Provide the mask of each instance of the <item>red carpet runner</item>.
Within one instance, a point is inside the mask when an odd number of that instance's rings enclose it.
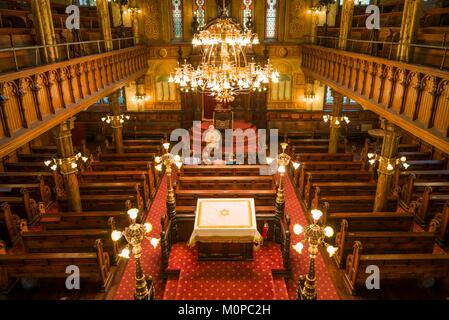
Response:
[[[318,255],[316,262],[316,268],[317,288],[318,300],[335,300],[339,299],[338,295],[329,274],[323,259],[321,255]],[[289,215],[291,219],[291,228],[292,230],[294,224],[298,223],[303,227],[307,225],[307,221],[290,179],[286,175],[285,184],[285,198],[286,202],[285,209],[285,214]],[[290,252],[292,265],[293,279],[288,282],[289,295],[291,299],[296,299],[297,280],[300,275],[306,275],[308,270],[309,259],[306,245],[300,256],[299,254],[291,248]],[[303,239],[303,234],[296,236],[292,231],[292,245]]]
[[[142,266],[145,273],[153,276],[156,292],[156,299],[190,299],[194,300],[211,299],[274,299],[296,299],[296,282],[299,274],[306,274],[308,266],[308,256],[305,249],[301,257],[293,249],[291,252],[293,276],[287,283],[287,289],[283,278],[272,277],[272,269],[280,269],[282,265],[279,246],[274,244],[267,244],[255,253],[255,260],[246,262],[226,262],[222,261],[210,262],[198,262],[196,258],[196,249],[190,249],[184,244],[177,244],[173,246],[170,258],[169,269],[180,269],[179,279],[169,278],[164,287],[161,277],[160,266],[160,248],[154,249],[146,240],[143,246]],[[319,299],[339,299],[321,256],[318,257],[316,267]],[[160,231],[160,217],[165,212],[166,182],[164,177],[149,213],[147,220],[153,224],[154,229],[151,236],[159,237]],[[296,222],[306,226],[306,221],[299,202],[289,179],[286,179],[286,214],[290,215],[293,226]],[[125,270],[123,277],[115,295],[114,299],[121,300],[133,299],[135,266],[133,258],[131,258]],[[292,244],[302,238],[292,235]]]

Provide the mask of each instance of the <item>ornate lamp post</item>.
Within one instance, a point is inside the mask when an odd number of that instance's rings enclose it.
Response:
[[[127,242],[127,245],[121,252],[119,256],[129,260],[131,249],[135,259],[136,264],[135,287],[135,291],[134,296],[135,300],[150,300],[154,299],[154,289],[152,277],[150,276],[145,277],[141,266],[140,259],[142,252],[141,244],[144,239],[148,239],[154,248],[158,246],[160,239],[154,238],[148,238],[147,234],[151,232],[153,228],[151,223],[140,224],[135,222],[138,215],[139,211],[136,207],[128,210],[128,214],[131,220],[131,224],[122,231],[114,230],[111,235],[112,241],[119,241],[123,235]]]
[[[280,222],[284,216],[285,201],[284,192],[284,176],[291,159],[289,155],[284,152],[288,145],[289,144],[285,143],[281,143],[282,153],[278,155],[276,159],[270,158],[268,156],[266,160],[269,165],[271,165],[275,159],[278,166],[277,172],[279,173],[279,184],[276,196],[276,200],[275,205],[276,209],[275,224],[275,230],[276,241],[280,242]],[[296,162],[293,162],[293,166],[295,170],[299,168],[300,164]]]
[[[301,254],[305,243],[309,243],[308,250],[310,260],[308,273],[305,277],[301,275],[298,280],[298,299],[303,300],[317,300],[316,284],[315,261],[318,251],[319,246],[325,246],[330,258],[336,251],[338,249],[328,244],[323,240],[327,237],[332,237],[334,233],[333,229],[328,226],[324,227],[318,223],[323,214],[320,210],[314,209],[311,212],[313,223],[303,228],[300,224],[295,224],[293,230],[296,235],[298,235],[304,232],[304,239],[293,246],[294,250]]]
[[[164,166],[167,177],[167,213],[169,218],[172,222],[172,234],[175,235],[177,234],[176,215],[176,204],[175,197],[171,175],[172,171],[172,164],[175,164],[179,170],[182,166],[182,161],[180,156],[178,155],[173,156],[169,151],[170,144],[171,143],[167,142],[162,144],[165,152],[162,156],[155,157],[155,169],[158,171],[162,171]]]

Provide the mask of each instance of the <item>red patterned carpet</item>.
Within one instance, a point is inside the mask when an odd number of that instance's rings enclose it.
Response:
[[[317,290],[318,300],[338,300],[339,298],[331,278],[321,255],[318,255],[316,262],[316,266]],[[298,223],[304,227],[307,225],[307,221],[290,179],[287,175],[285,181],[285,198],[286,202],[285,209],[285,214],[289,215],[291,219],[291,227],[292,229],[294,224]],[[288,288],[290,299],[296,299],[297,282],[298,276],[307,274],[309,261],[307,250],[307,246],[306,245],[301,256],[291,248],[290,252],[293,276],[294,281],[288,281]],[[303,239],[303,235],[296,236],[291,229],[292,235],[292,245]]]
[[[287,289],[284,281],[274,281],[272,274],[272,269],[282,269],[282,259],[280,253],[279,246],[274,244],[266,244],[259,250],[255,252],[254,261],[197,261],[197,250],[189,248],[184,244],[178,244],[173,247],[169,265],[170,270],[180,270],[179,279],[170,280],[170,290],[166,289],[164,299],[189,300],[197,299],[202,300],[230,300],[234,299],[257,300],[288,299]]]
[[[164,285],[161,276],[160,268],[161,262],[161,251],[159,246],[155,250],[146,239],[143,244],[142,251],[143,252],[141,260],[142,268],[145,274],[153,276],[156,294],[156,299],[161,299],[163,295]],[[167,179],[164,177],[159,187],[159,189],[148,213],[146,221],[152,223],[153,227],[153,230],[150,236],[159,238],[161,230],[160,219],[162,215],[166,210],[166,204],[165,202],[167,190]],[[119,300],[132,300],[134,292],[135,260],[132,256],[127,265],[119,286],[115,295],[114,299]]]
[[[307,253],[299,256],[295,251],[291,250],[293,277],[286,284],[283,278],[272,277],[272,269],[282,269],[282,262],[278,245],[267,243],[260,250],[256,252],[254,261],[236,262],[213,261],[209,262],[199,262],[196,258],[197,253],[195,249],[190,249],[184,244],[177,244],[172,247],[169,265],[169,269],[180,271],[179,278],[170,276],[165,285],[161,279],[160,266],[160,248],[155,249],[146,241],[143,247],[142,267],[145,273],[153,276],[156,292],[156,299],[224,299],[296,299],[296,281],[299,275],[307,273],[308,263]],[[318,288],[318,299],[339,299],[325,265],[320,255],[316,264]],[[147,220],[153,224],[154,229],[151,235],[159,237],[160,229],[160,216],[165,212],[166,180],[164,177],[149,213]],[[286,213],[290,215],[292,222],[292,228],[295,223],[306,224],[305,218],[298,200],[289,179],[286,179]],[[133,299],[135,265],[132,257],[126,268],[114,299],[121,300]],[[300,239],[293,234],[291,243],[295,243]]]

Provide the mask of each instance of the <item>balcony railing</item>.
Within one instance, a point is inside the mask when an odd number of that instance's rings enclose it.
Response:
[[[2,62],[0,65],[0,72],[14,71],[18,71],[25,68],[39,66],[45,63],[43,57],[43,50],[47,48],[54,48],[58,55],[57,61],[65,61],[74,58],[95,54],[106,53],[105,40],[93,40],[91,41],[83,41],[79,42],[63,43],[52,45],[47,45],[29,46],[0,49],[0,58]],[[125,48],[132,47],[134,44],[134,37],[126,37],[124,38],[120,38],[112,39],[113,50],[119,50]]]
[[[444,40],[441,45],[419,44],[415,43],[410,45],[411,51],[410,59],[409,63],[436,67],[442,70],[449,70],[449,60],[448,58],[449,44]],[[397,60],[396,54],[398,49],[399,43],[395,41],[377,41],[353,39],[347,39],[347,51],[371,55],[372,56],[385,58],[391,60]],[[311,43],[329,48],[337,49],[338,47],[339,38],[330,36],[318,36],[309,39]]]
[[[396,61],[364,54],[332,49],[314,45],[302,45],[302,62],[301,69],[306,75],[318,80],[361,104],[365,108],[372,111],[394,123],[444,152],[449,153],[449,71]]]

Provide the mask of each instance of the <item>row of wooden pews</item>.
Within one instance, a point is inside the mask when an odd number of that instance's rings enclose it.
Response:
[[[337,266],[341,268],[346,286],[351,294],[362,292],[368,275],[365,271],[367,266],[374,265],[380,268],[381,281],[401,278],[424,281],[430,278],[443,279],[449,275],[449,254],[436,253],[436,240],[442,235],[438,232],[440,226],[446,227],[449,222],[439,215],[441,222],[433,221],[427,231],[418,231],[415,222],[423,208],[417,200],[422,190],[418,189],[433,183],[444,193],[446,189],[445,183],[437,180],[446,174],[443,161],[430,159],[430,153],[420,151],[415,145],[399,145],[399,154],[406,157],[410,166],[408,172],[396,172],[393,183],[403,190],[403,195],[398,198],[398,192],[392,192],[389,198],[387,212],[373,212],[376,188],[376,168],[367,167],[363,152],[360,160],[354,160],[352,154],[297,153],[296,158],[301,164],[299,171],[292,177],[306,209],[319,208],[323,211],[323,223],[330,225],[336,230],[335,245],[338,249],[334,257]],[[415,166],[419,170],[427,170],[421,176],[433,180],[410,186]],[[407,206],[398,205],[403,200],[405,195],[409,201]],[[408,190],[416,190],[418,195],[410,197],[407,193]],[[296,144],[302,144],[297,139]],[[311,144],[309,140],[304,145]]]
[[[396,167],[394,175],[394,180],[392,188],[394,197],[398,198],[398,204],[405,210],[412,206],[416,208],[415,222],[424,228],[428,228],[435,216],[438,220],[433,222],[434,226],[441,226],[437,240],[441,244],[449,245],[449,230],[445,227],[443,213],[445,212],[444,208],[449,199],[449,174],[447,158],[437,159],[432,159],[432,153],[428,151],[421,151],[421,147],[418,142],[411,144],[400,144],[398,150],[400,156],[406,156],[410,167],[406,170]],[[366,140],[364,149],[369,151],[373,150]]]
[[[7,239],[7,255],[0,255],[0,288],[2,292],[9,292],[19,278],[67,278],[66,268],[69,264],[79,266],[82,279],[99,285],[104,292],[109,287],[118,261],[118,243],[112,242],[110,231],[123,228],[129,223],[126,211],[133,207],[138,207],[141,214],[139,218],[143,220],[155,194],[160,175],[156,174],[149,157],[144,152],[142,158],[128,160],[125,153],[122,161],[99,160],[92,156],[86,165],[79,168],[78,176],[83,212],[69,212],[62,177],[56,172],[49,172],[43,162],[48,154],[44,152],[55,150],[51,145],[32,149],[31,154],[18,158],[25,160],[14,163],[4,165],[8,171],[0,174],[5,178],[5,185],[0,184],[0,192],[13,192],[5,189],[17,190],[20,184],[30,197],[34,197],[32,203],[38,203],[37,213],[32,212],[32,221],[24,208],[17,207],[12,198],[0,198],[4,201],[1,207],[0,238]],[[48,206],[40,195],[42,189],[50,198]],[[139,142],[134,140],[129,143],[139,149]],[[104,153],[112,152],[106,145]],[[142,146],[149,146],[148,141],[143,141]],[[30,162],[34,171],[29,171]],[[32,186],[29,181],[37,181]],[[13,189],[12,182],[16,184]]]

